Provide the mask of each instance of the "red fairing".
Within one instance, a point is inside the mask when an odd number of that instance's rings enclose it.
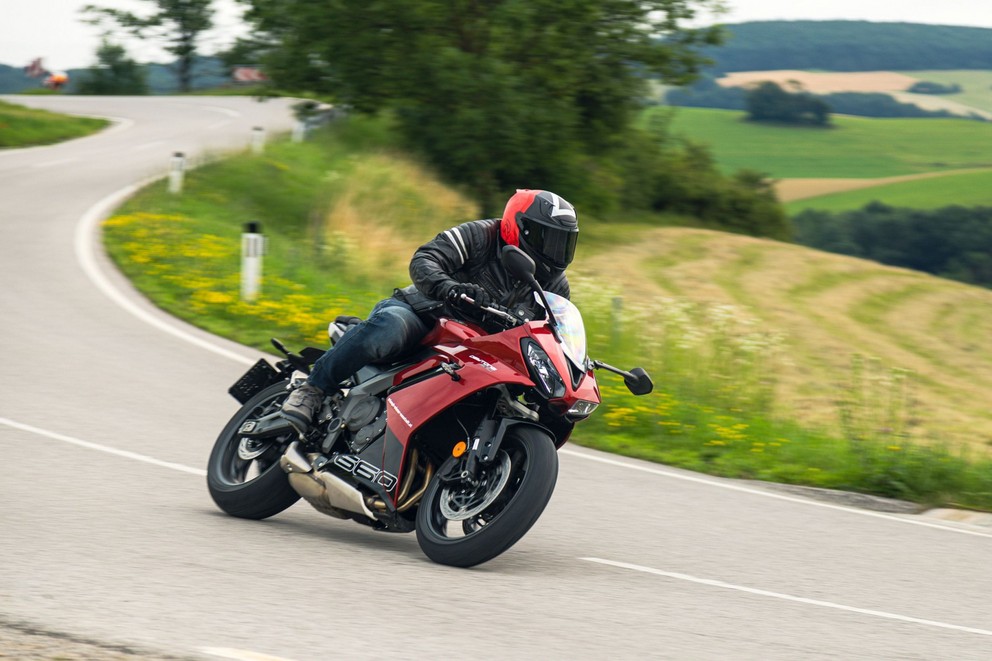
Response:
[[[501,333],[484,335],[467,325],[443,318],[431,338],[442,342],[433,347],[438,354],[396,375],[396,384],[436,368],[445,361],[459,365],[457,381],[448,376],[440,375],[401,389],[387,398],[387,425],[405,448],[411,436],[420,426],[465,397],[499,384],[510,384],[530,387],[534,385],[521,352],[521,341],[528,337],[538,342],[550,357],[566,385],[565,396],[550,403],[564,412],[580,399],[600,403],[601,397],[594,377],[591,373],[573,390],[566,358],[545,321],[534,321]]]
[[[457,381],[445,375],[439,375],[402,389],[387,397],[387,425],[405,448],[411,435],[422,425],[444,410],[470,395],[498,384],[517,384],[529,387],[532,383],[527,374],[522,374],[503,363],[499,358],[471,346],[467,341],[465,345],[436,347],[440,353],[447,356],[449,360],[461,366],[456,374],[461,378]],[[432,369],[442,362],[436,356],[426,361]],[[403,374],[413,374],[423,371],[418,365]]]

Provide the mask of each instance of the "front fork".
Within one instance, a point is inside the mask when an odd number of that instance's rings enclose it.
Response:
[[[479,425],[468,444],[468,448],[458,461],[448,462],[438,477],[441,482],[447,484],[465,482],[477,487],[482,473],[495,459],[508,430],[518,425],[524,425],[540,429],[546,434],[553,435],[546,427],[530,420],[514,418],[487,416]]]

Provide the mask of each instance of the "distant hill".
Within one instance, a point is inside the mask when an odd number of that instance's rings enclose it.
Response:
[[[835,71],[924,70],[947,69],[992,69],[992,29],[903,23],[878,23],[862,21],[768,21],[726,25],[730,37],[722,47],[707,49],[706,55],[716,61],[715,72],[790,69],[817,69]]]
[[[194,89],[203,89],[221,86],[230,82],[230,78],[226,75],[224,66],[219,59],[212,57],[204,57],[198,61],[193,82]],[[27,77],[23,72],[23,68],[0,64],[0,94],[18,93],[42,87],[41,80]],[[171,65],[154,63],[147,65],[147,80],[152,94],[170,94],[178,91],[178,86]],[[87,69],[71,69],[65,72],[69,75],[70,83],[66,89],[66,93],[74,93],[79,80],[86,73]]]

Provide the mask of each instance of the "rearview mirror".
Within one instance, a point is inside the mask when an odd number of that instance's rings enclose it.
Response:
[[[637,396],[645,395],[651,393],[653,389],[653,383],[650,377],[643,368],[638,367],[630,370],[630,377],[624,377],[624,381],[631,393]]]
[[[518,247],[510,245],[507,245],[502,248],[501,257],[501,263],[510,275],[520,280],[530,283],[534,280],[534,276],[536,269],[535,261]]]

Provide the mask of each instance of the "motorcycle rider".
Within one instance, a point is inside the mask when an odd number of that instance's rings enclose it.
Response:
[[[416,347],[441,316],[464,318],[488,328],[496,322],[477,307],[498,303],[522,318],[542,316],[529,286],[508,275],[500,260],[501,248],[506,245],[518,246],[536,262],[536,279],[545,290],[569,298],[570,292],[565,270],[573,258],[578,234],[577,218],[574,207],[564,199],[550,191],[519,189],[507,202],[502,218],[482,219],[465,223],[442,232],[415,252],[409,266],[413,284],[395,291],[393,296],[376,304],[366,320],[351,327],[333,347],[316,361],[306,382],[292,392],[282,406],[282,414],[302,433],[308,429],[327,394],[339,388],[342,381],[369,363],[393,361]],[[460,298],[464,293],[476,304],[469,305]]]

